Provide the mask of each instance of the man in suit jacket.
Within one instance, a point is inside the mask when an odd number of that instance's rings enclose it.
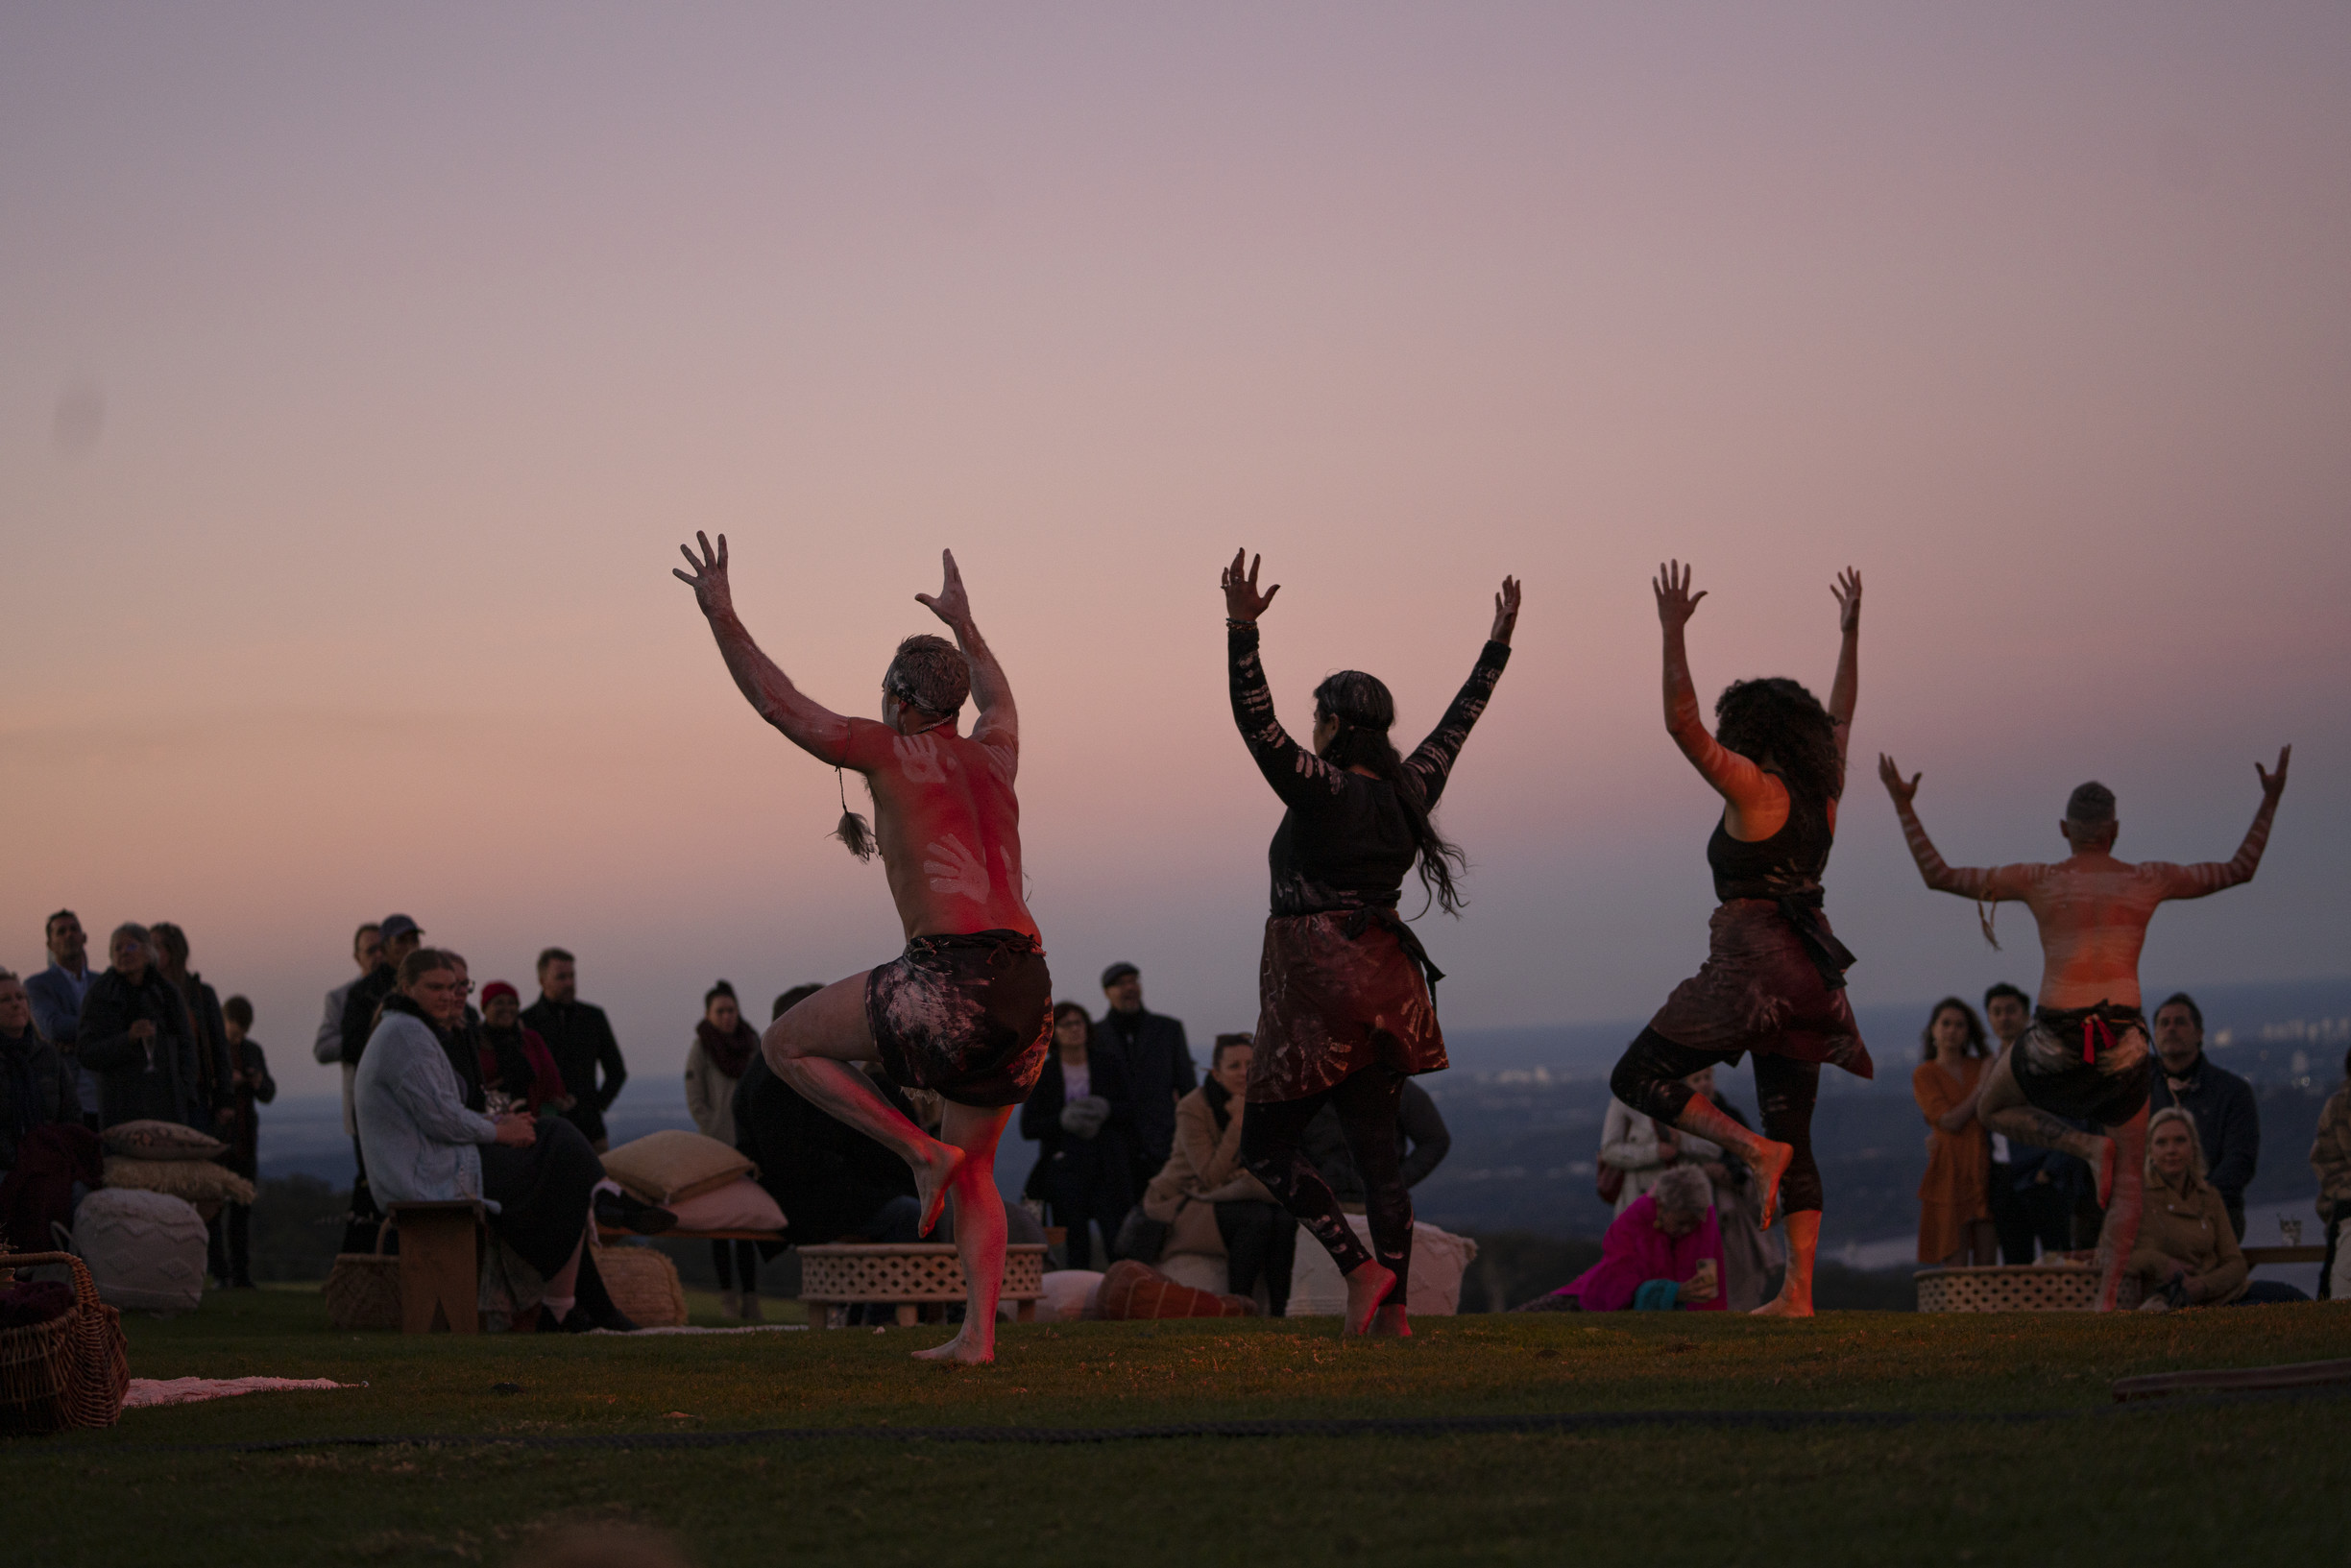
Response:
[[[543,951],[536,965],[542,997],[521,1015],[521,1021],[542,1035],[574,1102],[561,1113],[586,1137],[596,1153],[605,1153],[609,1146],[604,1115],[618,1096],[627,1076],[624,1059],[605,1013],[598,1007],[577,1001],[576,965],[573,954],[557,947]]]
[[[1176,1125],[1176,1101],[1199,1087],[1199,1077],[1180,1021],[1145,1010],[1138,966],[1119,961],[1105,969],[1101,981],[1110,1008],[1096,1027],[1096,1049],[1115,1053],[1124,1064],[1135,1101],[1135,1129],[1132,1143],[1133,1191],[1140,1193],[1166,1164],[1172,1151]]]
[[[101,1092],[96,1073],[79,1063],[76,1049],[83,1001],[97,976],[86,964],[86,936],[75,912],[61,908],[47,919],[44,941],[52,961],[48,968],[24,981],[35,1023],[44,1038],[60,1051],[67,1071],[75,1076],[78,1110],[86,1125],[96,1130],[101,1104]]]

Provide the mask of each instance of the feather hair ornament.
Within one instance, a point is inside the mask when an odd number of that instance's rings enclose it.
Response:
[[[860,861],[871,861],[876,848],[870,826],[865,817],[849,809],[845,795],[845,782],[840,769],[836,766],[836,785],[840,792],[842,813],[836,831],[831,836],[837,838]]]

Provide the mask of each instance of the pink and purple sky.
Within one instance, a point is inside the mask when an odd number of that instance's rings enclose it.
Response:
[[[1691,633],[1699,679],[1831,672],[1835,568],[1868,579],[1857,760],[1830,889],[1862,1001],[1922,1000],[2039,971],[2021,910],[1989,953],[1967,905],[1922,889],[1868,762],[1883,748],[1927,775],[1921,809],[1954,862],[2048,856],[2066,791],[2095,774],[2121,793],[2126,856],[2227,857],[2258,803],[2252,762],[2294,742],[2294,774],[2258,882],[2158,917],[2148,986],[2351,971],[2351,10],[2318,3],[1970,7],[15,7],[0,15],[0,513],[7,547],[0,964],[37,968],[42,916],[181,921],[222,991],[246,991],[289,1091],[327,1088],[306,1047],[357,920],[403,909],[493,978],[564,943],[644,1074],[672,1075],[714,977],[755,998],[891,956],[900,939],[880,876],[830,842],[835,783],[740,703],[671,564],[695,527],[731,535],[742,612],[773,655],[819,699],[861,712],[951,544],[1022,703],[1032,900],[1065,993],[1094,1003],[1105,961],[1142,962],[1151,1001],[1206,1033],[1249,1025],[1272,804],[1226,713],[1218,567],[1246,543],[1284,586],[1266,650],[1285,717],[1331,667],[1379,672],[1417,736],[1466,671],[1504,571],[1527,583],[1517,654],[1442,812],[1474,860],[1467,917],[1425,926],[1455,1026],[1637,1017],[1702,956],[1711,798],[1661,733],[1648,572],[1675,554],[1712,591]]]

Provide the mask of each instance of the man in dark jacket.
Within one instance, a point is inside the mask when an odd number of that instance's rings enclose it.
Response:
[[[396,988],[398,966],[421,945],[423,930],[413,919],[400,913],[386,917],[379,927],[380,960],[352,985],[346,997],[341,1025],[341,1062],[354,1069],[362,1057],[378,1007]]]
[[[1414,1079],[1404,1080],[1398,1110],[1398,1149],[1403,1151],[1399,1167],[1406,1187],[1418,1186],[1448,1155],[1451,1134],[1432,1098]],[[1366,1186],[1348,1149],[1335,1106],[1326,1106],[1309,1122],[1300,1146],[1343,1204],[1360,1209],[1367,1199]]]
[[[98,1126],[99,1090],[96,1075],[79,1063],[76,1052],[82,1000],[97,976],[87,966],[85,934],[74,911],[61,908],[50,916],[45,926],[45,946],[52,961],[46,969],[26,978],[25,983],[36,1025],[48,1042],[60,1051],[75,1080],[78,1111],[85,1125],[94,1130]]]
[[[77,1049],[79,1060],[100,1076],[102,1127],[135,1120],[158,1120],[201,1126],[211,1120],[200,1095],[197,1050],[183,999],[155,969],[150,933],[141,926],[127,924],[116,929],[109,939],[110,968],[93,982],[84,1000]]]
[[[2239,1240],[2245,1234],[2244,1191],[2256,1172],[2260,1139],[2258,1111],[2253,1089],[2245,1079],[2210,1063],[2203,1054],[2203,1022],[2199,1007],[2190,996],[2178,992],[2157,1008],[2153,1022],[2154,1046],[2158,1056],[2150,1096],[2150,1112],[2177,1105],[2193,1115],[2208,1168],[2208,1180],[2220,1195]]]
[[[577,1001],[575,958],[561,948],[547,948],[536,961],[541,998],[521,1013],[521,1020],[543,1037],[575,1103],[562,1113],[589,1141],[597,1153],[606,1152],[609,1143],[604,1117],[627,1078],[623,1056],[602,1009]]]
[[[190,946],[183,930],[173,922],[158,922],[149,928],[158,975],[180,994],[188,1011],[197,1063],[197,1100],[190,1124],[207,1132],[221,1134],[233,1122],[235,1068],[228,1039],[222,1006],[216,991],[189,968]]]
[[[824,1245],[851,1236],[873,1243],[916,1242],[920,1216],[911,1170],[900,1156],[808,1101],[772,1073],[760,1053],[753,1054],[733,1095],[732,1107],[738,1150],[757,1165],[760,1182],[788,1216],[788,1245]],[[885,1084],[883,1092],[910,1118],[913,1110]]]
[[[1095,1049],[1116,1053],[1126,1068],[1135,1105],[1134,1134],[1130,1150],[1133,1191],[1140,1194],[1168,1162],[1174,1144],[1176,1101],[1199,1086],[1199,1077],[1180,1021],[1145,1010],[1138,968],[1128,961],[1110,964],[1101,978],[1109,1008],[1095,1029]]]

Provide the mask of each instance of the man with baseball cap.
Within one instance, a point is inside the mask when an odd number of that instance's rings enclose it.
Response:
[[[1132,1146],[1135,1191],[1141,1191],[1167,1164],[1174,1145],[1176,1101],[1199,1086],[1198,1073],[1190,1053],[1183,1025],[1175,1019],[1145,1010],[1138,967],[1123,960],[1104,969],[1101,982],[1110,1007],[1097,1027],[1098,1045],[1118,1054],[1128,1070],[1134,1087],[1136,1134]]]

